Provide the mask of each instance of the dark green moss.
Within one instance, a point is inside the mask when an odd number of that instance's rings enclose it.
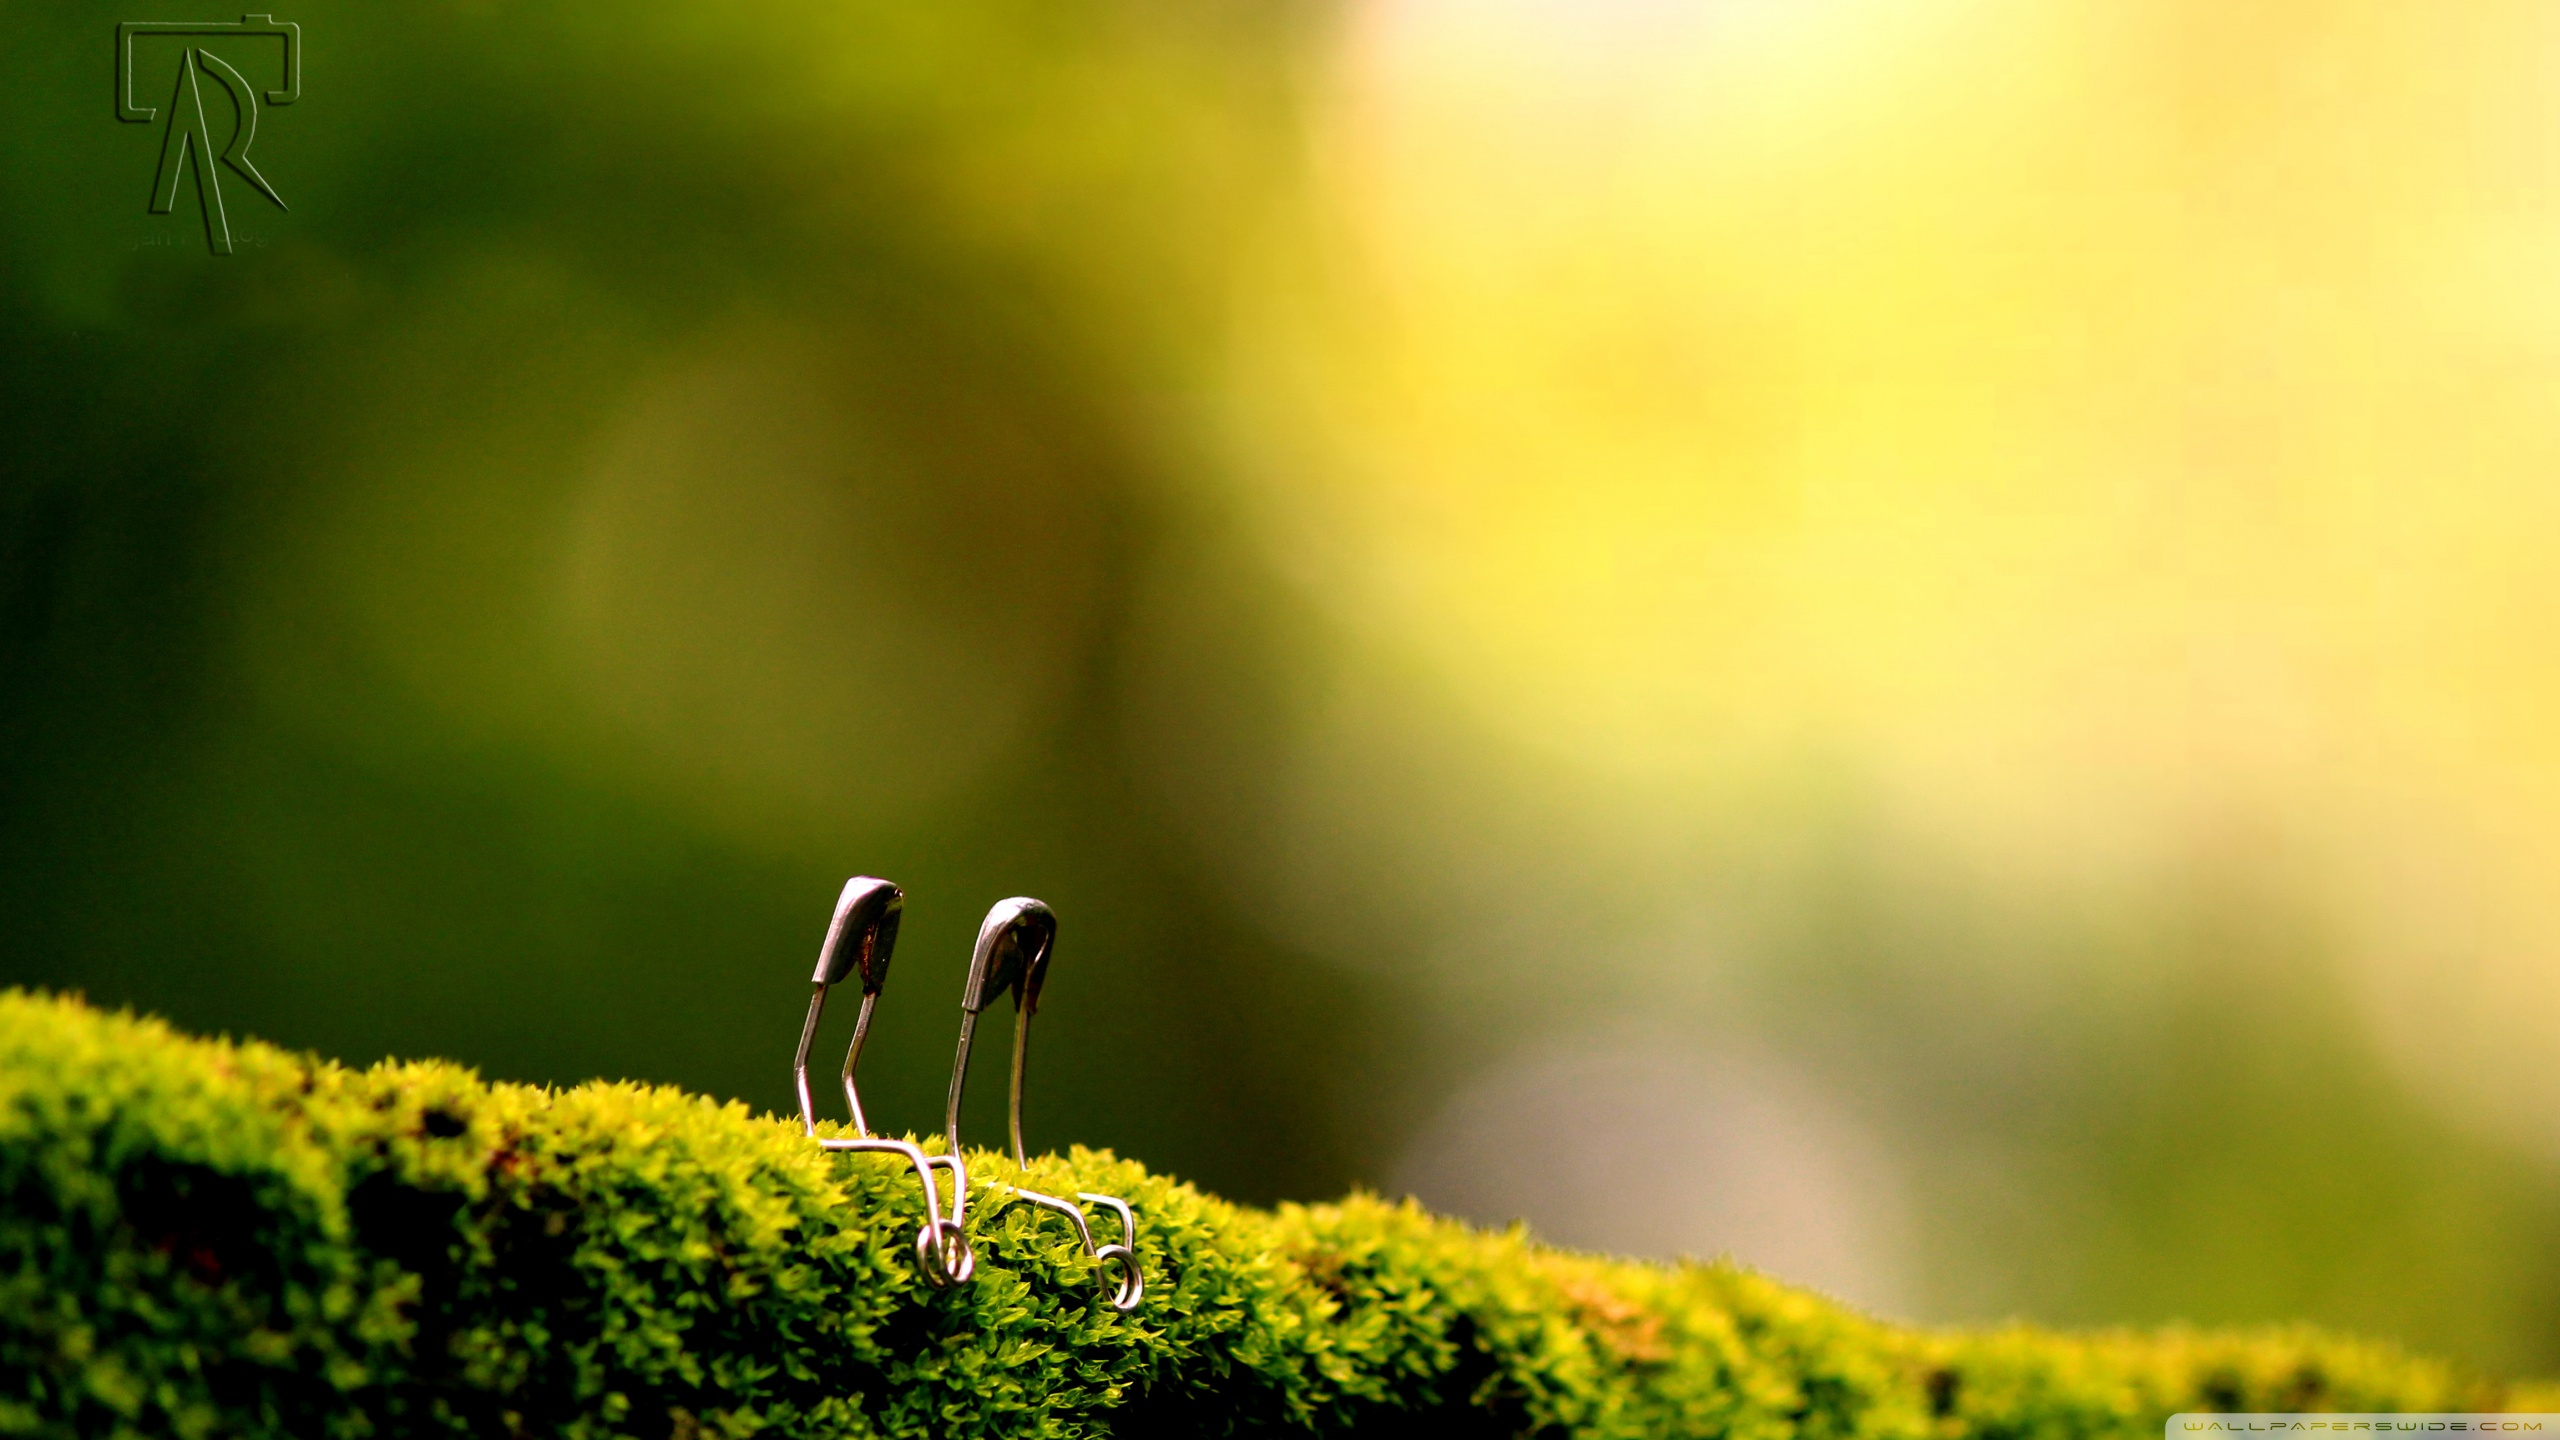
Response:
[[[449,1064],[395,1064],[358,1072],[261,1045],[191,1040],[156,1022],[11,992],[0,1011],[0,1435],[916,1436],[1711,1436],[1726,1440],[2003,1440],[2154,1435],[2164,1415],[2188,1408],[2494,1409],[2516,1398],[2496,1384],[2388,1349],[2309,1333],[2096,1335],[1916,1332],[1727,1266],[1648,1266],[1567,1254],[1369,1198],[1265,1212],[1232,1206],[1097,1151],[1035,1161],[1037,1188],[1114,1190],[1140,1205],[1150,1292],[1136,1314],[1112,1313],[1068,1233],[1021,1206],[973,1206],[976,1282],[949,1292],[922,1287],[908,1255],[920,1200],[891,1162],[819,1155],[790,1125],[669,1089],[599,1084],[562,1092],[487,1083]],[[999,1156],[974,1154],[973,1174],[1010,1178]]]

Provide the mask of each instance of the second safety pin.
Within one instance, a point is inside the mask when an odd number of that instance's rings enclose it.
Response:
[[[1053,912],[1038,899],[1017,896],[995,905],[982,923],[964,992],[962,1023],[946,1112],[946,1147],[954,1158],[960,1154],[959,1121],[977,1017],[1001,994],[1010,993],[1016,1005],[1009,1097],[1009,1124],[1012,1155],[1017,1168],[1028,1168],[1023,1139],[1023,1107],[1029,1031],[1054,947],[1057,925]],[[1118,1272],[1111,1305],[1122,1314],[1136,1308],[1144,1295],[1144,1279],[1136,1251],[1135,1211],[1117,1197],[1078,1191],[1078,1199],[1115,1209],[1122,1222],[1123,1242],[1097,1246],[1084,1213],[1076,1203],[1016,1186],[1007,1186],[1019,1198],[1070,1217],[1088,1256]]]

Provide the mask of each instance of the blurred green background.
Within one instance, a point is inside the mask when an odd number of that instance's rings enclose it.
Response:
[[[2560,726],[2560,502],[2560,22],[2548,7],[1878,0],[570,5],[493,0],[303,7],[304,96],[260,111],[254,157],[289,211],[219,171],[238,253],[213,255],[196,194],[148,213],[164,127],[114,117],[114,23],[236,16],[13,2],[0,251],[0,977],[346,1057],[443,1053],[509,1079],[646,1077],[779,1107],[808,964],[844,876],[889,875],[911,895],[865,1096],[896,1129],[935,1123],[969,936],[994,899],[1039,894],[1063,920],[1030,1110],[1034,1142],[1105,1144],[1243,1200],[1325,1197],[1361,1183],[1596,1249],[1734,1255],[1900,1317],[2081,1323],[2317,1319],[2513,1370],[2560,1368]],[[135,88],[160,106],[185,47],[143,42]],[[264,84],[273,41],[193,40]]]

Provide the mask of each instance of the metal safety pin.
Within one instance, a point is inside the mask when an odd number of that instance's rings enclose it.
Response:
[[[954,1203],[952,1219],[942,1218],[933,1170],[936,1159],[911,1142],[870,1135],[856,1085],[856,1067],[879,996],[883,990],[902,914],[903,893],[894,883],[861,875],[848,880],[837,903],[813,977],[813,992],[794,1062],[794,1082],[805,1132],[825,1151],[892,1153],[908,1160],[922,1187],[926,1218],[914,1246],[925,1280],[939,1289],[967,1282],[974,1271],[974,1256],[960,1221],[965,1208],[966,1168],[954,1155]],[[850,973],[858,975],[862,988],[861,1005],[840,1075],[855,1135],[850,1138],[818,1138],[815,1104],[808,1075],[810,1053],[830,989]]]
[[[977,1018],[1000,994],[1011,993],[1016,1007],[1012,1054],[1009,1111],[1012,1156],[1017,1168],[1028,1168],[1023,1139],[1023,1105],[1028,1035],[1054,946],[1057,926],[1053,912],[1037,898],[1017,897],[997,903],[982,922],[964,992],[962,1023],[946,1112],[946,1146],[953,1156],[960,1154],[959,1119]],[[1077,1199],[1115,1209],[1121,1219],[1122,1242],[1097,1246],[1083,1210],[1074,1202],[1007,1184],[1014,1196],[1070,1217],[1083,1247],[1101,1269],[1116,1270],[1111,1307],[1123,1314],[1136,1308],[1144,1295],[1144,1280],[1136,1249],[1136,1222],[1133,1208],[1117,1197],[1078,1191]]]

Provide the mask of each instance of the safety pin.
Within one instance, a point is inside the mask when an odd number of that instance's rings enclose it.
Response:
[[[890,1153],[907,1159],[922,1187],[926,1218],[915,1243],[919,1266],[928,1282],[939,1289],[965,1283],[974,1272],[974,1257],[959,1219],[965,1210],[966,1167],[954,1157],[954,1218],[942,1219],[931,1157],[910,1141],[871,1136],[856,1085],[856,1068],[893,953],[903,909],[903,893],[893,882],[859,875],[847,881],[839,897],[813,977],[813,993],[794,1061],[794,1082],[805,1132],[825,1151]],[[850,973],[858,975],[862,988],[861,1005],[840,1075],[850,1111],[854,1137],[818,1138],[815,1104],[808,1074],[810,1053],[830,990]]]
[[[1027,1168],[1022,1117],[1029,1031],[1054,947],[1057,925],[1053,912],[1038,899],[1017,896],[993,906],[981,926],[964,992],[961,1028],[946,1112],[946,1147],[954,1157],[960,1153],[959,1121],[977,1017],[1001,994],[1010,992],[1016,1007],[1010,1082],[1009,1115],[1012,1156],[1017,1168]],[[1008,1184],[1003,1187],[1020,1198],[1070,1217],[1085,1250],[1098,1266],[1118,1271],[1111,1306],[1123,1314],[1136,1308],[1144,1295],[1144,1279],[1136,1251],[1136,1223],[1133,1208],[1116,1197],[1078,1191],[1078,1199],[1114,1208],[1122,1220],[1123,1242],[1096,1246],[1084,1212],[1073,1202]]]

